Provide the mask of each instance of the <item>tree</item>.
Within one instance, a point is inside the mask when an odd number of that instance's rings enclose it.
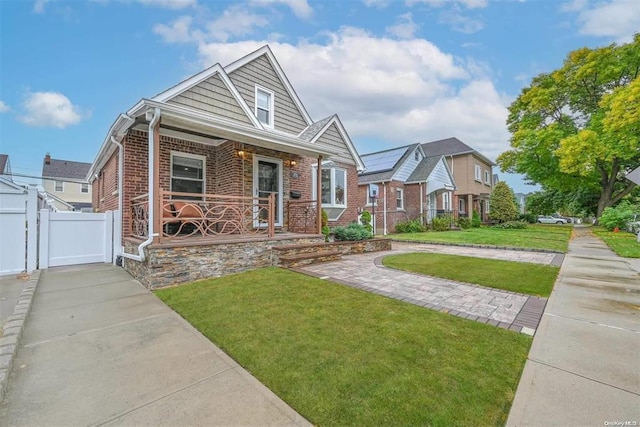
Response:
[[[496,161],[504,171],[524,174],[529,181],[540,184],[546,189],[562,192],[571,192],[577,189],[585,193],[598,193],[596,214],[599,218],[605,208],[614,205],[632,190],[635,185],[624,178],[625,173],[640,165],[640,34],[636,34],[632,42],[624,45],[611,45],[596,49],[583,48],[569,53],[561,69],[536,76],[509,108],[508,127],[511,133],[511,149],[501,154]]]
[[[491,218],[500,222],[510,221],[515,220],[518,216],[518,212],[513,192],[509,186],[504,181],[500,181],[495,186],[492,192],[490,200],[491,214]]]

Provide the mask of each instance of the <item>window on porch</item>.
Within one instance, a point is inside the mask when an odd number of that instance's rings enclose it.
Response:
[[[187,153],[171,152],[171,192],[194,193],[204,194],[205,186],[205,173],[206,157]],[[185,196],[177,197],[178,198],[185,198]]]
[[[328,215],[330,220],[336,220],[344,211],[347,205],[347,190],[346,192],[347,177],[346,170],[333,167],[323,167],[321,171],[321,203]],[[316,172],[314,167],[313,172],[312,194],[314,199],[316,199]]]

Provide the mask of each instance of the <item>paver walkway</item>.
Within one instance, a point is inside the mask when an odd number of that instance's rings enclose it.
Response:
[[[310,425],[303,418],[122,269],[109,265],[102,264],[43,270],[13,367],[5,401],[0,408],[0,426],[146,425],[155,426],[219,425],[274,426]]]
[[[555,254],[482,248],[474,248],[398,243],[394,242],[392,251],[346,256],[341,260],[327,263],[309,265],[296,269],[301,272],[408,302],[428,308],[442,311],[450,314],[532,335],[535,332],[547,299],[495,289],[385,268],[380,262],[385,255],[409,252],[425,251],[544,264],[554,263]]]

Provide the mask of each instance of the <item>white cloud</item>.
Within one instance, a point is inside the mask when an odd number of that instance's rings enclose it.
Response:
[[[402,40],[376,37],[362,30],[351,28],[344,28],[337,32],[327,34],[328,41],[312,43],[307,41],[296,44],[277,42],[269,44],[311,115],[317,120],[338,112],[361,153],[417,142],[456,136],[492,159],[508,148],[509,135],[505,125],[510,100],[496,90],[483,63],[457,58],[440,50],[436,45],[424,39]],[[264,45],[264,41],[253,40],[230,43],[198,43],[198,50],[203,67],[215,63],[227,64]],[[367,146],[364,142],[370,139],[387,141],[384,146]]]
[[[468,9],[476,9],[483,8],[487,6],[488,2],[487,0],[406,0],[405,4],[410,7],[416,4],[424,4],[428,5],[432,7],[441,7],[446,5],[455,6],[463,6]]]
[[[450,25],[453,30],[467,34],[471,34],[479,31],[484,28],[484,22],[478,19],[476,19],[463,15],[457,8],[452,10],[442,12],[439,17],[439,22]]]
[[[308,18],[313,14],[313,10],[308,3],[307,0],[250,0],[250,5],[263,6],[267,6],[277,4],[282,4],[288,6],[298,18],[302,18],[304,19]]]
[[[634,33],[638,32],[640,28],[640,1],[636,0],[610,0],[605,2],[601,2],[591,6],[584,2],[576,1],[564,6],[562,10],[568,11],[578,12],[577,20],[580,26],[579,33],[584,35],[610,37],[622,43],[631,41]]]
[[[416,31],[418,30],[419,26],[413,21],[411,12],[409,12],[399,16],[397,20],[399,22],[392,26],[387,27],[386,30],[387,33],[395,36],[402,39],[409,39],[414,37]]]
[[[381,9],[386,7],[389,6],[391,0],[363,0],[363,3],[368,7],[376,7]]]
[[[270,22],[263,16],[251,13],[243,7],[239,5],[234,5],[225,10],[219,18],[207,24],[207,31],[206,36],[214,40],[221,41],[227,41],[230,37],[247,35],[253,33],[255,27],[264,27]]]
[[[34,2],[33,11],[35,13],[40,13],[38,14],[44,13],[44,11],[46,3],[53,1],[51,0],[37,0]]]
[[[164,41],[170,43],[183,43],[191,41],[192,38],[190,30],[192,19],[190,16],[181,16],[169,25],[161,24],[156,24],[153,28],[153,32],[161,36]]]
[[[588,0],[571,0],[561,5],[560,10],[564,12],[578,12],[584,10],[588,7]]]
[[[181,9],[197,5],[197,0],[135,0],[142,4],[150,6],[155,6],[163,8],[174,9]]]
[[[2,101],[0,99],[0,113],[4,113],[9,111],[12,109]]]
[[[79,107],[72,104],[70,100],[62,93],[54,92],[36,92],[27,94],[23,103],[24,115],[19,119],[28,126],[41,127],[54,127],[62,129],[68,126],[76,124],[82,120],[83,115]]]

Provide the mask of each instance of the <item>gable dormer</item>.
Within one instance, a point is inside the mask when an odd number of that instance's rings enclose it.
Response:
[[[286,76],[268,46],[264,47],[225,67],[229,77],[246,103],[252,110],[265,129],[272,129],[293,135],[297,135],[313,123]]]

